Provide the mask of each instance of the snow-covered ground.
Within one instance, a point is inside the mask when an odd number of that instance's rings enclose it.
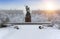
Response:
[[[0,31],[0,39],[60,39],[60,30],[59,30],[55,28],[50,27],[46,27],[42,29],[39,29],[39,25],[19,25],[17,26],[21,29],[17,29],[19,30],[12,28],[14,27],[1,28]]]

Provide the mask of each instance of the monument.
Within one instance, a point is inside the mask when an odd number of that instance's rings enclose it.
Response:
[[[31,18],[30,9],[27,5],[26,8],[25,6],[26,10],[25,22],[31,22]]]

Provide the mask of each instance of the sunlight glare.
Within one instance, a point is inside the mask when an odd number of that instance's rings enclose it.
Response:
[[[54,10],[55,9],[55,5],[53,3],[49,2],[47,4],[46,2],[45,8],[46,6],[46,10]]]

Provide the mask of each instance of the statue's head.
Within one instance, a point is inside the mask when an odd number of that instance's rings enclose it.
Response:
[[[27,8],[28,8],[27,4],[26,7]]]
[[[28,6],[26,6],[26,11],[29,12],[30,12],[30,10]]]

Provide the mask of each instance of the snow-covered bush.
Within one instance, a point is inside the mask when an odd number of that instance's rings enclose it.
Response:
[[[39,26],[39,29],[43,29],[44,27],[43,26]]]
[[[56,23],[53,27],[53,28],[60,29],[60,26],[57,24]]]
[[[47,22],[48,21],[47,17],[46,17],[42,14],[36,13],[32,13],[31,16],[32,22]]]
[[[7,19],[9,18],[9,22],[17,23],[20,22],[18,23],[22,22],[20,23],[24,22],[24,15],[22,10],[0,10],[0,19],[5,18],[3,19],[4,21],[6,17],[9,17],[5,20],[8,21]]]

